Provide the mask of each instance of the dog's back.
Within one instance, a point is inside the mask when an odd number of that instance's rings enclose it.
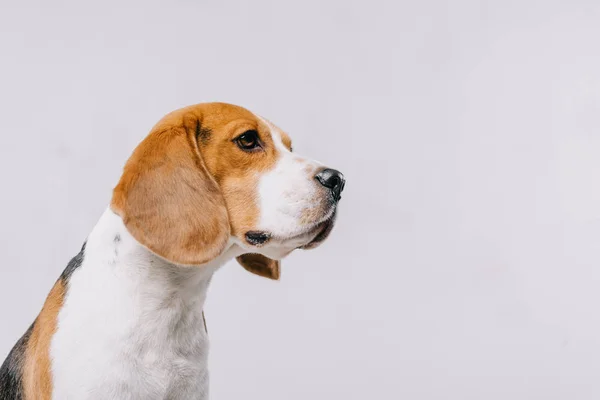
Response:
[[[32,324],[25,334],[17,342],[0,368],[0,400],[20,400],[24,399],[23,380],[23,368],[26,355],[26,351],[34,325]]]

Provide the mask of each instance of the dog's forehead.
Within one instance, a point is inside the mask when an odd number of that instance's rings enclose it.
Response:
[[[273,141],[277,144],[282,144],[288,151],[291,147],[291,139],[289,135],[271,121],[264,117],[254,113],[249,110],[239,106],[225,103],[210,103],[200,105],[203,116],[203,123],[208,129],[218,130],[236,122],[246,122],[250,124],[256,124],[256,128],[262,128],[263,131],[269,133]]]
[[[223,103],[210,103],[199,105],[196,110],[201,117],[201,123],[203,127],[209,129],[214,132],[219,132],[227,129],[237,122],[255,125],[259,123],[258,118],[250,111],[242,107]]]

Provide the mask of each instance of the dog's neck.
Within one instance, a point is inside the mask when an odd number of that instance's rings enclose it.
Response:
[[[137,284],[145,289],[145,295],[159,302],[168,300],[172,301],[177,300],[202,309],[206,296],[209,283],[215,271],[228,261],[241,254],[242,250],[231,241],[221,255],[210,262],[200,266],[182,266],[171,263],[153,253],[137,241],[126,229],[120,217],[108,208],[101,217],[88,238],[85,251],[85,258],[103,262],[109,266],[121,266],[114,271],[124,280],[135,280]],[[164,307],[166,304],[155,304],[151,302],[144,307]]]
[[[81,381],[81,389],[100,384],[107,393],[115,394],[117,398],[129,398],[135,394],[141,398],[206,398],[208,387],[207,359],[208,355],[208,339],[202,314],[209,284],[215,271],[226,262],[243,252],[233,242],[219,257],[202,266],[181,266],[172,264],[149,251],[131,236],[118,215],[107,209],[87,239],[82,264],[70,275],[64,305],[58,317],[58,328],[51,346],[51,352],[55,363],[54,398],[65,398],[73,394],[72,380]],[[95,360],[95,376],[83,372],[90,359]],[[184,376],[173,371],[174,365],[189,372]],[[130,382],[124,386],[118,382]],[[78,393],[83,399],[86,393]]]

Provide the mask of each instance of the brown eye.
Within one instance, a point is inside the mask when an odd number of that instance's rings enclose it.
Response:
[[[258,149],[261,147],[260,144],[257,131],[253,130],[250,130],[245,132],[241,135],[234,139],[235,142],[239,148],[246,151],[250,151]]]

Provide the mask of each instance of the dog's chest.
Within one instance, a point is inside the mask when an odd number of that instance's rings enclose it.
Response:
[[[205,293],[211,276],[192,270],[183,270],[163,265],[157,266],[158,260],[148,258],[146,253],[127,248],[128,243],[118,242],[119,251],[107,252],[89,238],[83,264],[71,276],[66,297],[58,318],[58,327],[51,343],[53,398],[62,400],[109,399],[208,399],[208,374],[207,370],[208,340],[202,314]]]

